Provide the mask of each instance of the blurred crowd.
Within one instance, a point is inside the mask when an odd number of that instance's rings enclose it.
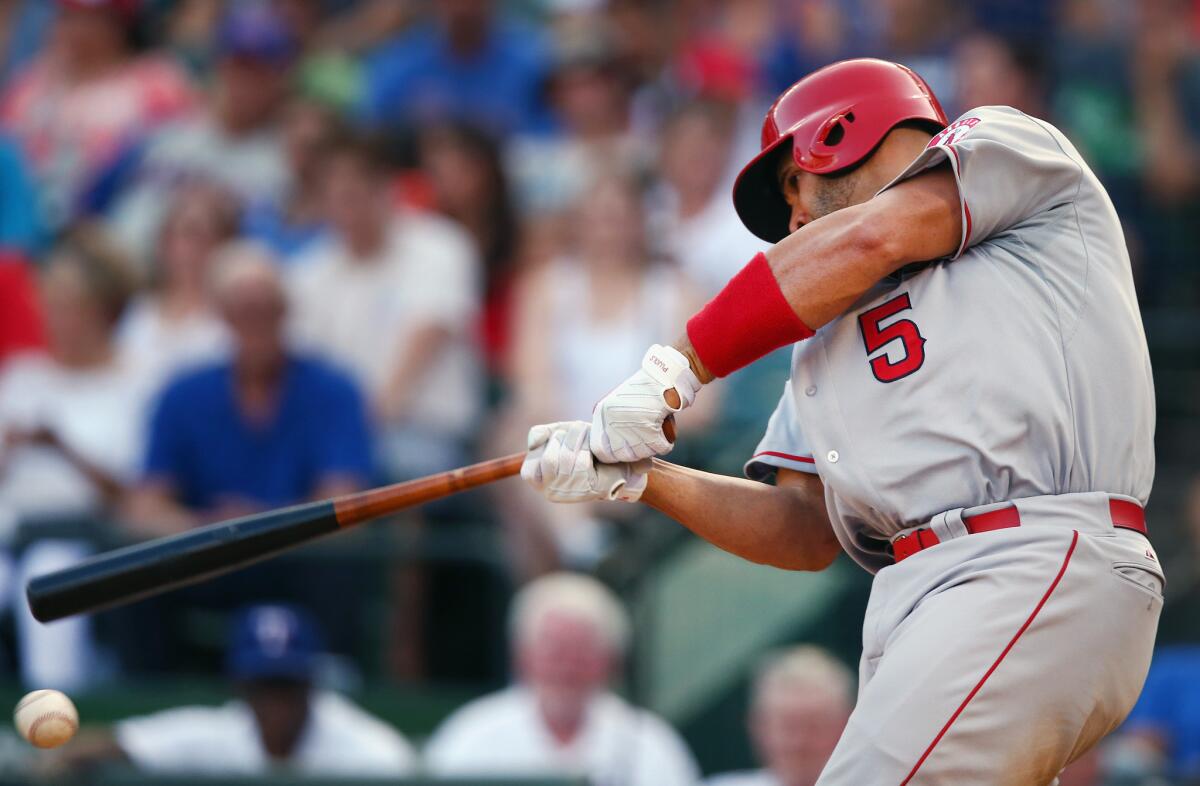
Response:
[[[1126,226],[1144,308],[1200,309],[1200,3],[1186,0],[252,0],[0,0],[0,601],[10,622],[1,660],[28,685],[83,689],[113,675],[177,668],[168,646],[109,647],[84,619],[38,626],[20,601],[23,581],[115,543],[181,532],[200,524],[431,473],[522,447],[528,424],[583,417],[653,342],[666,340],[763,245],[739,224],[728,195],[738,169],[757,149],[761,115],[775,94],[815,67],[845,57],[872,55],[907,63],[931,83],[951,117],[973,106],[1004,103],[1053,121],[1075,141],[1109,189]],[[600,620],[589,633],[569,628],[525,649],[544,604],[534,593],[513,613],[513,650],[527,681],[589,685],[573,697],[514,688],[462,709],[432,738],[427,759],[445,772],[507,771],[558,757],[610,784],[642,783],[637,767],[653,767],[660,783],[694,783],[697,767],[674,730],[613,695],[580,703],[619,672],[629,630],[616,601],[555,571],[591,571],[614,551],[635,513],[609,506],[547,506],[514,484],[479,505],[499,536],[512,585],[558,575],[554,590]],[[1200,717],[1180,707],[1183,692],[1199,692],[1200,654],[1181,647],[1150,680],[1159,686],[1126,735],[1080,784],[1157,774],[1200,778]],[[720,783],[801,785],[852,701],[851,680],[826,656],[807,651],[783,657],[760,678],[772,686],[823,674],[818,690],[799,690],[827,726],[798,742],[773,713],[800,713],[783,690],[765,689],[755,703],[753,738],[774,773]],[[736,473],[779,393],[769,362],[728,381],[682,420],[692,464]],[[234,600],[296,603],[244,621],[245,642],[260,628],[311,643],[310,627],[340,624],[317,582],[284,579],[267,564],[227,588],[187,599],[230,611]],[[398,770],[414,757],[407,743],[330,697],[299,699],[268,672],[269,688],[224,711],[229,724],[263,723],[290,707],[359,720]],[[1163,616],[1167,643],[1200,642],[1200,491],[1193,492],[1188,531],[1194,549],[1171,576],[1184,600]],[[391,677],[420,680],[430,670],[415,642],[425,575],[404,567],[397,639],[410,648],[392,660]],[[131,720],[98,747],[138,760],[156,741]],[[123,627],[125,640],[177,610],[170,604],[143,610]],[[292,755],[298,729],[271,750],[246,752],[246,762]],[[606,746],[639,746],[614,776]],[[216,735],[180,751],[224,744]]]

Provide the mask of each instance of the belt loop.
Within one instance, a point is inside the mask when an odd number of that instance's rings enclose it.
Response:
[[[969,532],[962,518],[962,507],[939,513],[930,520],[929,527],[942,542],[967,535]]]

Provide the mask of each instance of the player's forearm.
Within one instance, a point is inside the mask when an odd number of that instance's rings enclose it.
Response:
[[[813,332],[841,315],[882,279],[907,263],[943,258],[955,252],[962,235],[956,182],[951,172],[943,167],[912,178],[861,204],[841,209],[808,224],[765,251],[765,264],[757,258],[748,265],[702,311],[689,320],[686,335],[675,347],[688,356],[701,383],[726,375],[777,348],[809,337]]]
[[[792,570],[823,570],[841,551],[828,519],[823,496],[812,489],[800,487],[776,487],[741,479],[698,471],[656,459],[641,501],[669,516],[717,547],[754,562]]]

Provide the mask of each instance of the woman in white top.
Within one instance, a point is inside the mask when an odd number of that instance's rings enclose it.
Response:
[[[224,326],[212,309],[207,286],[209,265],[216,249],[235,236],[238,225],[238,214],[231,196],[211,185],[195,184],[181,188],[174,197],[159,234],[151,277],[153,288],[139,297],[132,303],[120,329],[118,339],[121,354],[148,387],[157,388],[180,369],[214,358],[226,349],[227,339]]]
[[[48,627],[34,622],[19,590],[30,576],[63,567],[85,556],[90,547],[82,540],[36,537],[49,518],[103,516],[117,506],[140,461],[143,390],[115,352],[112,331],[133,288],[133,277],[122,256],[95,230],[78,231],[53,252],[43,270],[39,286],[48,337],[48,350],[12,358],[0,376],[0,523],[0,543],[0,573],[7,573],[12,581],[0,580],[0,586],[16,613],[23,679],[27,685],[73,689],[95,675],[86,619],[71,619]],[[23,524],[28,545],[17,553],[11,541],[16,523]]]
[[[570,213],[567,245],[557,257],[525,274],[516,291],[513,355],[513,400],[502,430],[511,444],[522,444],[528,424],[587,418],[599,398],[620,382],[625,367],[639,359],[646,346],[668,338],[699,305],[693,285],[674,263],[652,254],[644,218],[643,189],[635,176],[624,171],[599,172]],[[550,527],[560,561],[583,567],[602,555],[607,531],[595,522],[602,509],[582,506],[523,506],[517,518],[523,522],[553,517]],[[704,409],[683,414],[691,434],[711,415],[714,402],[706,401]],[[521,547],[518,556],[529,557],[528,548]],[[604,507],[604,516],[616,515]],[[534,574],[542,568],[527,566]]]

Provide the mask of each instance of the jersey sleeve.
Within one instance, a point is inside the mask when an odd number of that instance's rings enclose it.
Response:
[[[816,474],[814,459],[801,430],[793,393],[792,381],[788,379],[779,402],[768,423],[767,428],[754,453],[744,466],[744,473],[750,479],[765,482],[772,479],[777,469],[783,468]]]
[[[958,186],[962,221],[962,239],[953,259],[961,256],[968,248],[1035,218],[1041,213],[1074,200],[1084,171],[1070,142],[1051,125],[1010,107],[991,106],[968,111],[931,139],[926,149],[884,190],[944,162],[951,166]]]

